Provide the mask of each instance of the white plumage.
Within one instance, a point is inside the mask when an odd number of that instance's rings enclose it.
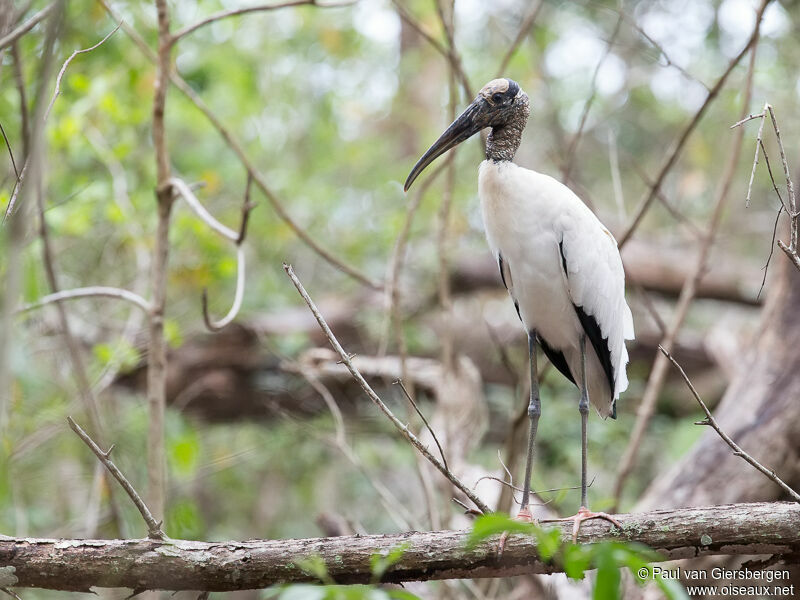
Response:
[[[527,330],[536,333],[549,347],[562,353],[576,382],[580,369],[579,341],[584,330],[574,307],[579,307],[597,322],[608,347],[614,379],[613,394],[597,353],[592,346],[587,344],[587,386],[590,400],[602,417],[612,414],[614,402],[627,387],[626,367],[628,356],[624,342],[634,337],[632,316],[624,296],[624,273],[616,242],[611,234],[584,203],[567,187],[551,177],[519,166],[512,162],[485,160],[479,169],[479,194],[488,243],[495,257],[502,265],[504,281]]]
[[[581,389],[578,407],[581,418],[581,508],[573,518],[573,541],[583,520],[601,518],[620,526],[612,516],[587,510],[587,423],[590,401],[602,417],[616,417],[616,400],[627,387],[626,367],[628,358],[624,340],[633,338],[633,320],[624,295],[624,271],[616,243],[610,232],[569,188],[550,177],[513,164],[530,111],[529,98],[514,80],[502,78],[488,82],[469,106],[430,147],[411,170],[405,184],[406,191],[425,167],[439,156],[484,128],[492,128],[486,142],[486,159],[479,169],[479,193],[488,242],[497,260],[504,283],[514,301],[528,335],[531,378],[529,409],[530,428],[520,518],[532,519],[529,507],[531,476],[541,405],[537,375],[537,345],[554,366]]]

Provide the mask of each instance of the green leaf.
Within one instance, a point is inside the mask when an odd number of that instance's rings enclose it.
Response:
[[[389,568],[401,560],[403,555],[410,545],[407,543],[401,543],[388,551],[385,555],[380,553],[373,554],[370,558],[370,564],[373,582],[379,582]]]
[[[594,600],[611,600],[620,598],[620,569],[615,558],[614,549],[613,545],[606,543],[602,543],[593,546],[593,552],[595,556],[595,565],[597,569],[597,573],[593,597]]]
[[[483,515],[477,519],[469,536],[467,543],[469,549],[473,548],[478,544],[492,536],[501,534],[505,532],[512,533],[519,533],[527,535],[534,535],[536,526],[531,523],[527,523],[513,519],[509,515],[498,513],[491,513],[493,514]]]
[[[333,581],[328,573],[327,566],[324,559],[319,554],[314,554],[295,561],[298,568],[315,577],[324,583],[333,583]]]
[[[417,596],[405,590],[390,589],[392,590],[387,590],[389,597],[393,600],[421,600]]]
[[[571,578],[579,580],[584,578],[585,571],[588,569],[592,560],[592,553],[590,549],[582,545],[569,543],[563,547],[563,565],[566,575]]]
[[[543,560],[548,561],[556,554],[561,547],[561,530],[558,528],[545,529],[534,526],[533,531],[537,539],[537,550],[540,556]]]

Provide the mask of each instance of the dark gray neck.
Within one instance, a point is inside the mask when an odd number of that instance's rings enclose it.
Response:
[[[487,139],[486,146],[486,158],[495,161],[512,161],[521,143],[522,133],[526,125],[530,110],[529,103],[526,96],[523,103],[517,106],[509,121],[502,125],[493,127]]]

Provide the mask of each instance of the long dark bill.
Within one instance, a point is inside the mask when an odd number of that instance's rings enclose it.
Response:
[[[418,161],[409,174],[404,186],[406,192],[422,171],[439,156],[475,134],[483,128],[478,117],[484,108],[485,100],[479,97],[468,106],[465,110],[445,131]]]

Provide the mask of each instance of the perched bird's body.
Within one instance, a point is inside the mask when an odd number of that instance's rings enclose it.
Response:
[[[474,100],[417,162],[405,182],[406,191],[425,167],[439,156],[484,128],[492,128],[486,140],[486,157],[479,169],[479,193],[487,238],[500,270],[500,274],[526,330],[529,344],[531,390],[528,408],[530,430],[520,518],[531,519],[529,497],[535,442],[541,410],[537,373],[537,345],[558,370],[580,389],[578,408],[581,416],[581,508],[574,517],[574,538],[583,519],[602,518],[618,524],[607,514],[587,510],[587,423],[590,401],[602,417],[616,417],[616,400],[627,387],[626,366],[628,359],[624,341],[633,338],[633,321],[625,299],[623,267],[615,239],[583,202],[567,187],[549,176],[513,164],[530,111],[529,98],[515,81],[503,78],[490,81]]]
[[[498,263],[503,281],[513,300],[526,330],[537,335],[546,355],[565,376],[575,383],[580,371],[580,336],[587,333],[593,351],[587,352],[586,375],[589,399],[601,416],[615,416],[615,399],[627,388],[626,365],[628,356],[623,341],[633,337],[633,322],[624,295],[624,273],[614,238],[589,209],[570,189],[551,177],[516,165],[512,162],[487,159],[480,165],[478,184],[483,218],[488,243]],[[603,360],[610,368],[610,374],[603,365]]]

